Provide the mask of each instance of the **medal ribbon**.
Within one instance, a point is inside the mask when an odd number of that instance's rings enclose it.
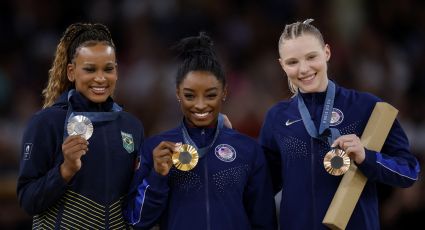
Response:
[[[300,93],[299,92],[297,96],[298,100],[298,109],[300,113],[305,127],[310,136],[314,138],[326,141],[331,145],[335,139],[341,136],[339,130],[335,128],[329,128],[331,119],[334,102],[335,94],[335,84],[329,80],[324,104],[321,119],[320,126],[318,132],[311,118],[310,114]]]
[[[223,117],[220,113],[218,116],[218,120],[216,129],[212,142],[207,146],[202,148],[198,148],[194,141],[191,138],[188,132],[184,123],[184,120],[182,123],[182,129],[183,137],[185,144],[189,144],[193,146],[194,146],[198,153],[199,157],[200,158],[205,155],[208,151],[214,144],[218,137],[220,131],[223,127],[224,122]]]
[[[67,129],[67,123],[69,118],[74,116],[81,115],[87,117],[92,123],[96,122],[111,121],[117,119],[119,114],[122,110],[122,109],[119,105],[114,102],[112,108],[110,112],[77,112],[73,111],[73,108],[70,99],[75,93],[75,89],[73,89],[68,92],[68,109],[67,114],[65,119],[64,130],[64,139],[68,136]]]

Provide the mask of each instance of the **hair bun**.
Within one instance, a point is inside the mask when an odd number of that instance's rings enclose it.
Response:
[[[213,43],[210,37],[204,32],[200,32],[198,36],[188,37],[181,40],[173,49],[177,52],[177,56],[182,59],[185,59],[201,55],[213,56],[214,52],[212,48],[213,44]]]

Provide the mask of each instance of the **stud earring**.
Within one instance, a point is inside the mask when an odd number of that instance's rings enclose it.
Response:
[[[226,98],[222,98],[222,101],[225,102],[226,100]]]

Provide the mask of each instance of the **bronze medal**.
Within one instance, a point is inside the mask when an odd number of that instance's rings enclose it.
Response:
[[[344,174],[349,169],[350,165],[350,159],[344,150],[342,150],[338,148],[334,148],[328,152],[325,156],[323,162],[325,170],[330,174],[335,176],[339,176]]]
[[[196,148],[191,145],[187,144],[183,144],[178,148],[176,152],[173,153],[172,158],[173,163],[176,168],[182,171],[188,171],[192,169],[197,165],[199,158],[198,152],[197,152]]]
[[[92,135],[94,130],[93,125],[89,118],[86,117],[81,115],[77,115],[77,116],[70,117],[68,120],[67,127],[67,131],[69,136],[76,135],[81,135],[84,139],[88,140]]]

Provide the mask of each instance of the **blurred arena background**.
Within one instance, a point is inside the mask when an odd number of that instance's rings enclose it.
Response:
[[[277,42],[285,24],[314,17],[314,23],[322,32],[326,42],[330,44],[332,53],[329,76],[342,86],[373,93],[400,109],[398,117],[410,140],[413,152],[424,162],[425,146],[425,2],[420,0],[320,0],[273,0],[251,1],[233,0],[75,0],[71,1],[39,0],[2,0],[0,9],[0,229],[31,229],[31,219],[19,208],[16,196],[16,181],[21,151],[21,137],[26,124],[31,115],[41,108],[41,92],[45,85],[55,49],[61,35],[70,23],[82,21],[99,22],[106,24],[111,30],[117,49],[119,69],[119,78],[115,97],[119,104],[143,121],[147,137],[173,127],[180,121],[181,117],[175,97],[174,73],[177,67],[168,47],[181,38],[204,30],[214,39],[218,53],[226,69],[229,85],[229,95],[223,111],[230,119],[237,130],[256,138],[262,123],[266,110],[275,103],[290,96],[285,77],[278,63]],[[415,226],[424,226],[425,206],[425,184],[422,177],[413,187],[406,189],[394,189],[384,185],[380,187],[382,229],[409,229]]]

